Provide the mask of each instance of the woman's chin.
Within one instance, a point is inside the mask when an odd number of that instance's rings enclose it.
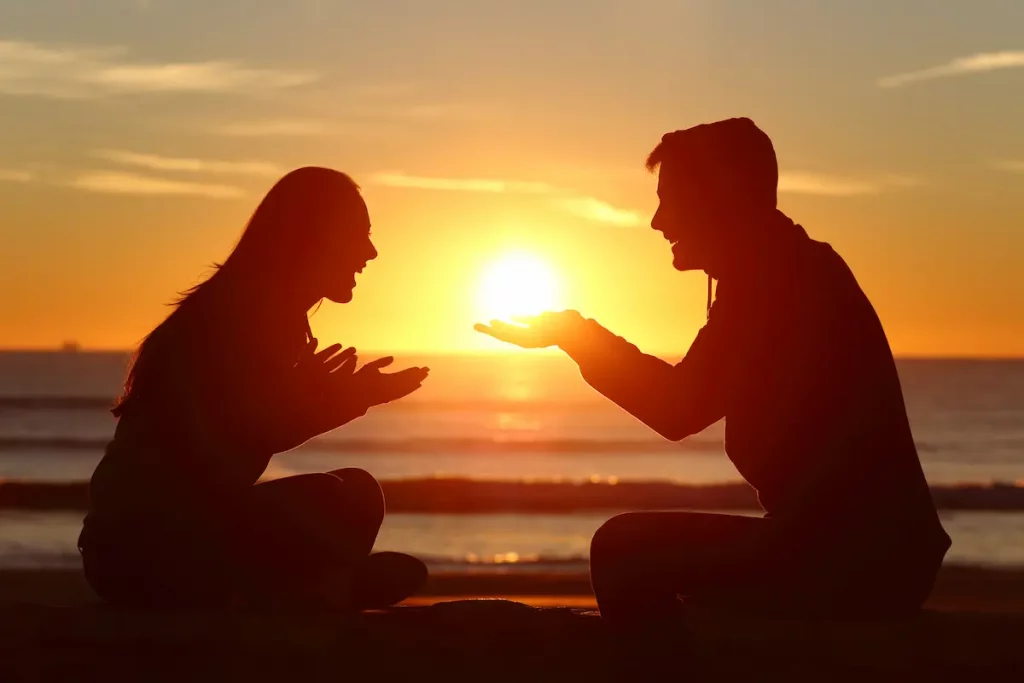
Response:
[[[334,303],[341,304],[345,304],[352,301],[354,294],[353,289],[349,289],[328,294],[325,298]]]

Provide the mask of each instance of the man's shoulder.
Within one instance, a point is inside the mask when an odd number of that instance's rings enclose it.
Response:
[[[737,282],[722,283],[716,293],[715,303],[711,310],[710,320],[743,320],[744,326],[761,319],[770,327],[798,318],[809,316],[819,319],[824,312],[835,313],[848,310],[864,295],[851,269],[837,251],[829,243],[813,240],[804,235],[786,255],[753,277]]]
[[[846,261],[830,243],[816,240],[806,237],[801,243],[795,254],[795,263],[787,270],[791,276],[807,281],[803,284],[818,283],[822,286],[834,288],[840,284],[856,285],[856,278],[852,270]]]

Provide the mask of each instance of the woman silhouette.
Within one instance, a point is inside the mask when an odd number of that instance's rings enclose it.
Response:
[[[322,168],[302,168],[282,177],[259,205],[232,253],[207,280],[185,293],[170,314],[139,346],[114,413],[119,419],[115,435],[91,480],[90,507],[79,542],[87,580],[101,597],[113,603],[141,607],[242,605],[323,606],[357,609],[388,606],[416,592],[427,576],[420,561],[398,553],[370,553],[384,515],[382,490],[370,474],[357,469],[296,476],[257,484],[271,457],[365,414],[368,409],[404,397],[419,388],[429,369],[413,368],[390,374],[380,372],[392,359],[380,359],[355,370],[356,350],[335,345],[318,352],[305,314],[322,298],[341,303],[351,301],[356,274],[378,255],[370,239],[370,220],[358,187],[346,174]]]

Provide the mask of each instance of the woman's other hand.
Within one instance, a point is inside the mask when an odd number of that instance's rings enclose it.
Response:
[[[337,384],[339,378],[351,375],[357,362],[356,348],[345,348],[340,344],[334,344],[321,351],[316,352],[317,340],[313,339],[304,348],[295,366],[298,392],[305,397],[317,396],[329,391]]]
[[[429,374],[429,367],[412,367],[391,373],[385,373],[380,370],[391,365],[395,358],[388,356],[368,363],[352,374],[349,381],[343,380],[341,384],[358,400],[368,407],[378,406],[404,398],[419,389]]]

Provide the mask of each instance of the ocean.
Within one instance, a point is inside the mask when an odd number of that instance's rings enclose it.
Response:
[[[433,371],[423,390],[402,402],[384,407],[293,452],[276,456],[267,477],[351,467],[363,468],[381,480],[451,477],[510,481],[731,483],[741,479],[724,454],[720,423],[680,444],[668,443],[597,394],[581,380],[573,362],[558,355],[518,353],[474,356],[400,357],[397,364],[428,365]],[[124,376],[126,353],[61,352],[0,352],[0,479],[59,482],[87,480],[116,426],[108,410]],[[901,360],[899,368],[910,418],[925,474],[932,485],[1024,482],[1024,361]],[[591,535],[614,511],[568,514],[389,514],[378,541],[378,549],[403,550],[425,558],[434,566],[510,571],[578,569],[585,565]],[[73,566],[78,562],[75,544],[81,513],[0,510],[0,567]],[[1024,567],[1024,512],[942,512],[943,522],[954,541],[947,562]]]

